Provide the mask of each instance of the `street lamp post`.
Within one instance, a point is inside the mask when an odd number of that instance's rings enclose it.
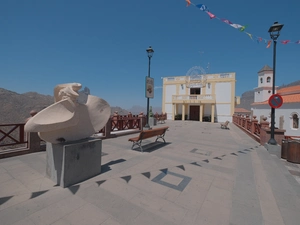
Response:
[[[275,81],[276,63],[276,50],[277,40],[280,34],[280,31],[284,25],[282,24],[278,24],[278,22],[274,22],[274,24],[270,27],[268,31],[270,34],[270,36],[273,41],[273,73],[272,92],[273,96],[275,93]],[[277,143],[274,137],[275,121],[275,108],[271,107],[271,137],[269,141],[268,140],[268,144],[273,145],[277,145]]]
[[[150,69],[151,59],[153,55],[154,51],[150,45],[148,49],[146,49],[146,50],[148,57],[149,61],[148,62],[148,77],[150,77]],[[147,121],[145,127],[146,128],[150,129],[148,128],[150,128],[149,123],[149,97],[147,97]]]

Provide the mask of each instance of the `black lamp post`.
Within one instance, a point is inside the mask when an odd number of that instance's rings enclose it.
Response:
[[[270,27],[268,31],[270,34],[270,36],[273,41],[273,75],[272,90],[272,94],[275,94],[275,81],[276,63],[276,48],[277,40],[280,34],[280,31],[284,25],[282,24],[278,24],[278,22],[274,22],[274,24]],[[268,144],[275,145],[277,145],[277,143],[274,137],[275,121],[275,108],[271,107],[271,137],[269,141],[268,140]]]
[[[148,77],[150,77],[150,67],[151,59],[153,55],[154,51],[151,47],[150,45],[148,49],[146,49],[146,50],[148,57],[149,61],[148,68]],[[150,128],[149,123],[149,98],[147,98],[147,121],[145,127],[146,128],[150,129],[148,128]]]

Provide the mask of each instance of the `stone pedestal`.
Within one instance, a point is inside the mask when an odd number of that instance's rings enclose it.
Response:
[[[157,125],[157,121],[156,118],[152,117],[149,117],[149,126],[151,127],[152,126],[156,126]]]
[[[101,164],[102,144],[102,140],[98,139],[87,139],[79,141],[66,143],[56,144],[47,143],[46,148],[47,165],[46,172],[47,176],[60,186],[64,188],[83,181],[90,178],[95,176],[101,173]]]

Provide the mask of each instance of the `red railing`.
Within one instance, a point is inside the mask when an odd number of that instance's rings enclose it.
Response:
[[[26,144],[26,149],[28,146],[28,142],[25,131],[24,130],[25,123],[21,123],[23,124],[4,124],[0,125],[0,147],[2,150],[6,146],[16,146],[20,144]],[[142,121],[144,127],[146,119],[144,115],[134,115],[130,114],[125,116],[121,115],[114,115],[108,120],[108,124],[109,122],[111,126],[106,126],[98,132],[105,134],[105,127],[110,130],[107,131],[109,133],[113,131],[118,131],[134,129],[140,130],[142,126],[141,127],[141,123]]]
[[[133,115],[129,114],[130,115],[115,115],[110,118],[111,124],[111,131],[118,131],[130,129],[139,129],[140,127],[140,123],[141,119],[142,118],[137,115]]]
[[[0,125],[0,147],[17,145],[22,144],[26,144],[25,148],[26,146],[27,148],[28,142],[24,129],[25,124],[23,123],[19,123],[21,124],[4,124]]]
[[[261,128],[261,124],[256,120],[256,116],[253,116],[253,117],[252,121],[247,114],[247,116],[239,115],[233,115],[233,123],[255,139],[256,140],[259,142],[260,140]]]

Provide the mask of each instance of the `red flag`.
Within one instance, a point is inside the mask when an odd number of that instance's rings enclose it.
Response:
[[[287,44],[291,41],[289,40],[282,40],[281,43],[283,44]]]
[[[207,11],[205,12],[209,15],[210,19],[216,18],[217,17],[213,14]]]
[[[191,2],[190,0],[186,0],[187,4],[186,8],[187,7],[190,6]]]
[[[266,48],[269,48],[271,45],[272,41],[270,40],[269,39],[268,44]]]

